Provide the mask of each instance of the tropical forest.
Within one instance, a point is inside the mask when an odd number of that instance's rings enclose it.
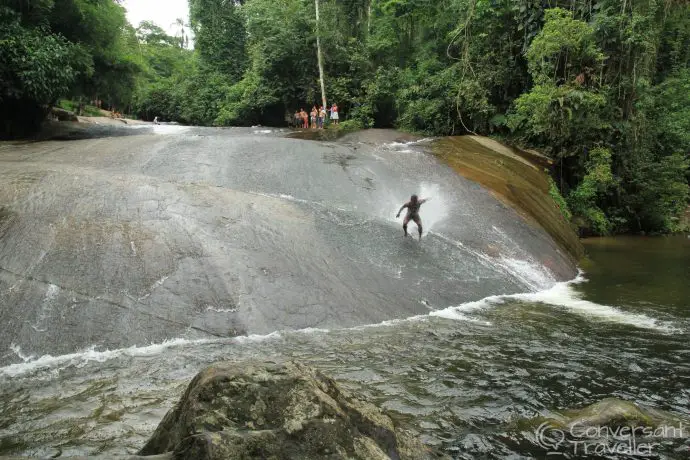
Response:
[[[294,110],[324,101],[338,104],[342,114],[339,129],[390,128],[432,136],[471,134],[487,135],[524,149],[534,149],[552,158],[552,192],[563,212],[586,236],[625,233],[665,233],[680,231],[688,202],[690,138],[690,2],[678,0],[189,0],[190,32],[171,36],[152,21],[128,24],[123,6],[112,0],[3,0],[0,12],[0,113],[4,137],[25,136],[38,126],[48,107],[63,99],[101,102],[112,109],[146,120],[158,119],[197,126],[286,126]]]

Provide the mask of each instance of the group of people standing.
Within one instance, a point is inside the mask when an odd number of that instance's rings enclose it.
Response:
[[[330,110],[330,119],[336,126],[339,122],[338,106],[334,103],[329,110],[323,106],[313,106],[311,112],[308,114],[303,108],[294,113],[293,123],[295,128],[312,129],[323,129],[326,121],[328,118],[328,113]]]

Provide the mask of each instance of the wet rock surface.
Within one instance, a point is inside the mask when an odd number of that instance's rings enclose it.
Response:
[[[268,334],[281,330],[345,328],[410,317],[495,295],[540,290],[576,276],[576,267],[544,230],[531,225],[477,184],[463,178],[425,151],[426,145],[409,143],[401,133],[378,131],[350,134],[337,143],[285,139],[279,130],[260,128],[201,129],[159,125],[139,128],[122,126],[131,135],[77,140],[0,144],[0,320],[5,326],[0,338],[0,365],[27,362],[45,355],[67,355],[91,349],[113,350],[177,339],[194,340]],[[427,234],[421,244],[403,236],[396,210],[414,191],[434,198],[421,211]]]
[[[396,426],[390,417],[374,406],[357,399],[339,387],[334,381],[315,370],[295,362],[276,363],[251,361],[240,363],[218,363],[204,370],[192,381],[176,407],[167,414],[149,441],[140,451],[140,455],[158,454],[173,451],[175,459],[252,459],[256,458],[297,459],[319,458],[330,459],[410,459],[419,460],[443,457],[433,452]]]
[[[492,139],[481,136],[458,136],[441,139],[434,144],[434,153],[460,174],[488,188],[498,198],[507,203],[533,224],[546,230],[557,243],[566,250],[575,261],[579,261],[584,255],[584,250],[571,223],[566,220],[549,194],[548,174],[543,170],[549,168],[548,160],[536,152],[522,151],[510,148]]]

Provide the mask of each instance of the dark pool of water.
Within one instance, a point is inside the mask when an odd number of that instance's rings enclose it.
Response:
[[[667,314],[673,317],[690,318],[690,238],[686,235],[665,237],[633,237],[595,238],[583,240],[590,258],[582,264],[588,275],[590,282],[581,286],[586,296],[600,303],[621,305],[632,310],[645,311],[653,311],[661,315]]]

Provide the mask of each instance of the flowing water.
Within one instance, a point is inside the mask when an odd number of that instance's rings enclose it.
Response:
[[[150,213],[137,223],[141,232],[159,233],[149,241],[100,227],[97,235],[120,239],[103,250],[89,239],[75,244],[34,236],[31,247],[14,242],[11,225],[0,242],[0,303],[4,316],[6,350],[0,352],[0,454],[42,455],[129,454],[140,448],[192,378],[202,368],[219,360],[296,359],[317,367],[354,392],[388,410],[426,442],[458,458],[543,458],[547,453],[517,421],[563,409],[581,407],[613,396],[686,416],[690,410],[688,329],[690,238],[595,240],[586,244],[591,257],[578,275],[544,233],[533,228],[475,184],[460,178],[424,152],[424,142],[337,145],[280,139],[262,130],[236,132],[199,130],[180,134],[161,133],[170,140],[152,156],[123,159],[115,155],[97,166],[79,164],[79,176],[117,191],[118,174],[139,175],[126,191],[135,196],[148,186],[143,203],[159,201],[158,205],[119,207],[100,195],[93,199],[122,221],[137,222],[129,213]],[[395,212],[411,190],[433,199],[421,208],[426,230],[422,242],[402,238]],[[32,157],[31,164],[42,172],[40,186],[63,196],[59,205],[94,221],[89,202],[72,196]],[[164,264],[164,273],[131,265],[135,277],[150,277],[139,291],[121,270],[122,260],[165,259],[166,247],[180,258],[174,268]],[[34,216],[36,228],[48,219],[32,187],[33,208],[19,196],[10,200],[12,213]],[[655,445],[655,457],[681,458],[688,453],[688,438]],[[49,153],[49,166],[84,163],[83,157]],[[28,167],[24,157],[9,164],[5,178],[15,178]],[[32,262],[10,257],[11,251],[45,254]],[[75,261],[59,251],[77,246],[87,255]],[[119,275],[100,276],[108,256]],[[81,310],[78,326],[68,319],[74,308]],[[105,289],[121,280],[129,290]],[[55,216],[50,225],[75,226]],[[175,235],[175,225],[184,229],[185,238]]]

